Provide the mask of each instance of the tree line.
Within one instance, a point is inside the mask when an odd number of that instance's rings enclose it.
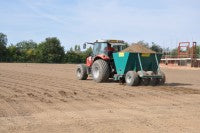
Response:
[[[15,44],[10,44],[9,46],[7,45],[8,41],[6,34],[0,33],[0,62],[23,62],[44,63],[84,63],[87,57],[92,54],[92,49],[91,47],[89,48],[85,51],[81,51],[80,45],[75,45],[74,48],[69,48],[71,49],[65,52],[64,47],[60,45],[62,44],[58,38],[54,37],[50,37],[46,38],[43,42],[37,43],[31,40],[27,41],[22,41]],[[165,49],[164,49],[160,46],[154,43],[151,44],[151,45],[143,41],[140,41],[136,44],[140,44],[145,46],[155,51],[160,53],[169,54],[172,56],[177,56],[177,49],[174,49],[170,50],[169,48]],[[197,50],[197,54],[200,54],[200,48],[198,45]]]
[[[6,35],[2,33],[0,33],[0,62],[25,62],[44,63],[81,63],[85,62],[86,57],[87,57],[92,53],[92,49],[90,48],[83,52],[80,48],[80,45],[75,45],[75,47],[66,52],[65,51],[63,46],[61,46],[61,43],[59,39],[55,37],[51,37],[47,38],[42,42],[37,44],[37,43],[31,40],[27,41],[22,41],[18,43],[9,45],[9,47],[7,44],[8,40]]]

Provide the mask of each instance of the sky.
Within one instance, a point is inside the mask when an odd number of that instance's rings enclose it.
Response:
[[[85,42],[92,42],[98,39],[118,39],[126,41],[130,43],[142,40],[149,43],[154,42],[165,48],[169,47],[172,48],[176,47],[180,41],[196,41],[200,44],[200,0],[0,0],[0,32],[1,32],[7,35],[9,44],[15,44],[23,40],[32,40],[38,43],[45,40],[46,37],[56,37],[60,39],[61,43],[65,48],[67,50],[77,44],[82,44]]]

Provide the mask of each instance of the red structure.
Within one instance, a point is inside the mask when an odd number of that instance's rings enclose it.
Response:
[[[177,52],[178,58],[174,57],[169,57],[169,59],[166,55],[164,59],[161,59],[161,62],[167,65],[169,65],[167,64],[174,66],[172,65],[184,66],[188,66],[190,65],[192,67],[200,67],[200,59],[197,58],[197,42],[191,42],[193,43],[187,42],[180,42],[178,46],[178,48]]]
[[[190,42],[180,42],[178,48],[178,58],[189,58],[189,52],[190,46]]]
[[[193,42],[192,47],[190,53],[190,55],[192,59],[196,59],[197,57],[197,49],[196,48],[197,42]]]
[[[178,58],[189,58],[193,59],[196,58],[196,44],[198,43],[194,42],[193,41],[192,46],[190,46],[190,42],[180,42],[178,48]]]

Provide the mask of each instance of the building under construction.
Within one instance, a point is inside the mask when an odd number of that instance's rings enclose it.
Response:
[[[193,43],[187,42],[180,42],[177,49],[177,56],[173,57],[167,55],[166,54],[162,60],[161,58],[161,63],[163,63],[167,65],[185,66],[198,67],[200,67],[200,59],[197,58],[197,42],[191,42]]]

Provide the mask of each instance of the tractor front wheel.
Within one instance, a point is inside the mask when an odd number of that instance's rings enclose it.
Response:
[[[93,79],[94,81],[99,83],[101,82],[105,82],[109,79],[110,73],[110,69],[109,64],[105,61],[100,59],[98,60],[97,60],[93,63],[92,68],[92,73]]]
[[[138,74],[134,71],[129,71],[126,73],[125,80],[127,85],[130,86],[135,86],[139,84],[139,78]]]
[[[83,64],[79,64],[81,65],[77,65],[76,74],[77,78],[80,80],[86,80],[88,78],[87,69],[85,65]]]

